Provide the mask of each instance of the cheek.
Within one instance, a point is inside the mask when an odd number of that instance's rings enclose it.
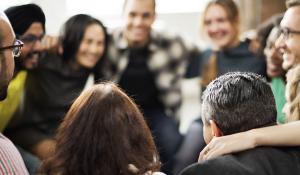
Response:
[[[103,46],[99,46],[98,49],[98,53],[99,57],[102,57],[103,53],[104,53],[105,47]]]
[[[299,56],[300,58],[300,51],[299,46],[298,48],[299,43],[294,42],[292,43],[291,43],[289,48],[290,48],[291,53],[298,59],[300,59]]]
[[[27,46],[29,45],[24,45],[24,46],[21,51],[21,55],[24,56],[28,55],[28,54],[32,49],[32,47]]]
[[[9,76],[6,78],[10,79],[12,78],[14,70],[15,65],[14,61],[14,57],[13,57],[11,52],[7,52],[6,56],[5,54],[6,62],[7,60],[5,67],[6,65],[6,74]]]

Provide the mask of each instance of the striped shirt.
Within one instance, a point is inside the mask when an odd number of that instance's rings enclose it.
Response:
[[[29,174],[26,168],[23,160],[20,154],[17,149],[10,140],[0,133],[0,175],[27,175]]]

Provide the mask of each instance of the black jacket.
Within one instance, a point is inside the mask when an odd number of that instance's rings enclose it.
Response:
[[[183,175],[241,175],[296,175],[300,174],[300,148],[292,147],[287,147],[283,148],[277,147],[261,147],[250,150],[234,154],[227,155],[219,157],[215,159],[193,164],[184,169],[180,174]]]

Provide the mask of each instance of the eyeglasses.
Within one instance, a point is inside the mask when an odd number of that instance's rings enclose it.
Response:
[[[31,35],[21,36],[16,37],[21,40],[25,43],[33,43],[37,41],[41,41],[44,36],[43,35],[39,36],[34,35],[30,34]]]
[[[24,44],[22,41],[18,40],[16,40],[14,44],[14,45],[2,47],[1,46],[0,51],[2,51],[8,49],[12,49],[13,56],[15,57],[19,57],[21,53],[22,48]]]
[[[299,36],[300,32],[300,31],[293,30],[285,27],[284,28],[280,28],[280,32],[283,36],[283,37],[285,40],[289,38],[290,36],[290,34],[298,34]]]

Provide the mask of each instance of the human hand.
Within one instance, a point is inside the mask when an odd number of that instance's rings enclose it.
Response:
[[[254,140],[249,133],[250,132],[242,132],[244,133],[239,133],[231,135],[219,137],[214,137],[210,142],[201,152],[198,159],[198,162],[211,159],[219,156],[231,153],[238,152],[250,149],[255,147]]]
[[[55,36],[46,35],[42,38],[41,43],[41,50],[42,50],[54,53],[62,54],[62,48],[59,42],[59,38]]]

